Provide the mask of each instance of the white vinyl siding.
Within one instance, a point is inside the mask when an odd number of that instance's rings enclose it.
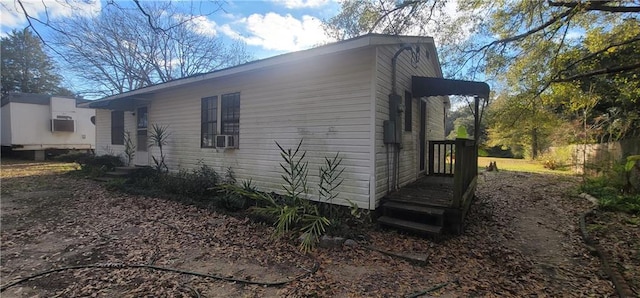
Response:
[[[156,94],[149,106],[149,124],[167,125],[171,134],[165,151],[169,168],[173,170],[198,168],[201,164],[209,165],[222,174],[230,167],[238,179],[251,179],[260,189],[268,191],[280,191],[282,182],[280,165],[281,159],[276,141],[286,148],[293,148],[304,138],[302,149],[307,151],[309,166],[308,185],[314,194],[312,198],[317,198],[318,169],[326,157],[332,157],[339,151],[345,170],[343,174],[344,182],[339,189],[341,194],[334,203],[348,205],[347,199],[364,208],[369,208],[369,177],[373,171],[370,167],[370,105],[371,75],[374,58],[374,50],[369,48],[329,55],[254,71],[240,75],[229,76]],[[240,148],[223,150],[200,147],[201,97],[240,92]],[[160,153],[154,148],[149,152],[156,156]]]
[[[11,113],[11,107],[12,103],[8,103],[0,108],[1,126],[1,142],[2,146],[12,146],[12,136]]]
[[[96,146],[95,150],[97,155],[112,154],[118,156],[124,157],[124,145],[111,145],[111,110],[104,110],[96,109]],[[125,132],[129,131],[132,137],[135,141],[136,130],[137,128],[136,117],[132,111],[124,111],[124,120]]]
[[[344,182],[339,189],[340,195],[334,203],[348,205],[350,200],[362,208],[375,209],[387,190],[387,162],[382,130],[383,121],[388,119],[388,97],[391,90],[391,59],[402,43],[391,45],[366,46],[331,53],[318,50],[317,55],[307,56],[306,51],[292,54],[285,59],[266,60],[262,66],[246,71],[234,72],[233,68],[223,75],[207,79],[169,83],[165,86],[137,91],[153,93],[149,100],[149,124],[166,125],[170,132],[169,143],[164,149],[167,164],[172,171],[197,168],[204,164],[212,167],[222,175],[230,168],[239,180],[251,179],[259,189],[267,191],[281,191],[281,158],[276,141],[285,148],[293,148],[302,140],[309,164],[308,185],[312,193],[312,200],[317,198],[318,171],[325,157],[333,157],[338,151],[343,159]],[[239,149],[201,148],[201,98],[236,93],[240,93]],[[416,179],[419,174],[420,99],[413,98],[412,103],[411,131],[404,131],[404,118],[399,119],[398,125],[402,125],[403,147],[400,157],[400,184],[404,185]],[[411,64],[408,50],[399,56],[397,70],[397,93],[403,97],[405,91],[411,91],[411,76],[441,77],[436,55],[432,50],[429,60],[424,53],[426,49],[433,50],[433,44],[422,44],[422,57],[416,69]],[[426,139],[444,139],[444,98],[429,98],[427,104]],[[107,149],[117,154],[122,153],[123,146],[102,147],[110,142],[110,111],[98,111],[98,153],[105,153]],[[125,112],[125,128],[133,131],[135,118],[129,119],[129,113]],[[159,153],[156,147],[148,152],[157,157]]]
[[[388,97],[391,92],[391,60],[401,45],[394,46],[382,46],[377,48],[376,82],[375,147],[376,181],[375,206],[379,205],[379,200],[386,195],[389,170],[387,160],[387,146],[383,142],[383,121],[389,119]],[[400,162],[399,185],[402,186],[416,180],[419,174],[419,156],[420,110],[419,99],[413,98],[412,103],[412,131],[404,131],[404,116],[396,123],[402,127],[402,148],[400,152]],[[396,91],[404,100],[404,91],[411,91],[411,76],[441,77],[434,52],[429,54],[430,59],[426,58],[425,49],[433,49],[423,44],[419,63],[414,67],[411,63],[411,53],[407,50],[399,55],[397,60]],[[427,139],[444,139],[444,110],[443,97],[427,98],[427,112],[426,127]],[[390,163],[393,158],[393,146],[390,146],[389,154]]]

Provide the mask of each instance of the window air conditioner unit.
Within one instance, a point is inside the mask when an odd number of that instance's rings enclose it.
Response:
[[[236,137],[233,135],[217,135],[216,138],[216,148],[222,149],[233,148],[237,148],[238,146]]]
[[[75,120],[69,119],[51,119],[51,131],[54,132],[75,132]]]

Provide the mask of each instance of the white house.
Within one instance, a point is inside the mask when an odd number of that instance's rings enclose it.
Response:
[[[95,110],[88,108],[81,108],[76,106],[76,99],[67,97],[22,93],[10,93],[2,96],[0,117],[1,129],[1,144],[3,148],[15,151],[33,151],[35,159],[42,160],[45,156],[45,150],[52,149],[65,149],[90,150],[95,148]]]
[[[433,38],[429,37],[397,36],[371,34],[362,37],[248,63],[234,67],[172,81],[104,98],[86,105],[96,109],[96,153],[123,153],[123,133],[128,130],[137,142],[136,165],[150,165],[151,155],[158,156],[157,148],[147,149],[146,140],[152,124],[167,126],[171,134],[165,150],[168,165],[171,170],[198,168],[201,163],[223,172],[230,167],[239,179],[251,179],[259,189],[278,191],[281,184],[280,152],[275,142],[292,149],[303,139],[302,149],[307,151],[310,189],[318,182],[317,173],[325,158],[340,153],[345,169],[337,203],[347,205],[347,199],[365,209],[375,209],[388,192],[415,180],[427,172],[427,140],[444,140],[445,115],[450,103],[447,96],[416,96],[412,94],[422,78],[443,78]],[[422,84],[421,89],[429,89],[429,85]]]

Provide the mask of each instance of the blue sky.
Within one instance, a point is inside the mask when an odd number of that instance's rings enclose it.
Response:
[[[247,45],[249,52],[259,59],[283,53],[305,49],[331,41],[324,33],[321,26],[321,20],[330,18],[339,12],[340,4],[335,0],[279,0],[261,1],[245,0],[243,1],[227,1],[223,3],[222,10],[207,16],[202,15],[194,20],[199,29],[227,40],[243,40]],[[84,14],[97,14],[105,2],[81,0],[22,0],[24,7],[32,15],[38,15],[40,19],[44,20],[48,17],[53,20],[70,16],[75,12],[80,12]],[[15,0],[0,0],[0,21],[1,29],[0,34],[4,36],[13,29],[23,29],[27,24],[26,19],[19,13],[20,8]],[[173,2],[198,15],[199,12],[210,12],[215,5],[210,1],[179,1]],[[115,0],[120,6],[133,5],[132,1]],[[41,32],[46,32],[46,28],[38,27]],[[189,9],[193,5],[197,9]]]

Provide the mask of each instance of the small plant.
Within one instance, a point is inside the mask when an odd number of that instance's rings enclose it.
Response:
[[[124,153],[127,160],[126,162],[127,166],[131,166],[136,150],[136,146],[131,138],[131,135],[129,131],[125,131],[124,136],[124,147],[125,145]]]
[[[126,179],[118,178],[119,179],[114,179],[107,182],[106,184],[106,188],[110,190],[115,190],[122,189],[126,182]]]
[[[74,162],[80,164],[85,164],[88,159],[96,157],[95,156],[95,155],[91,153],[85,153],[73,152],[75,153],[70,153],[64,154],[54,157],[54,160],[62,162]]]
[[[284,200],[281,202],[276,201],[273,195],[256,192],[249,196],[259,201],[265,206],[253,208],[259,214],[275,217],[276,237],[293,231],[299,231],[302,235],[302,240],[300,245],[300,249],[305,252],[310,250],[315,246],[318,241],[320,236],[326,232],[327,227],[331,225],[331,221],[327,217],[323,216],[316,205],[307,199],[308,193],[307,183],[308,167],[308,162],[305,161],[306,152],[300,150],[302,143],[302,139],[295,149],[286,149],[276,142],[280,152],[283,161],[280,165],[284,172],[281,176],[284,182],[281,186],[285,192]]]
[[[326,157],[324,165],[320,167],[319,172],[320,182],[318,186],[319,190],[319,201],[328,203],[325,204],[329,218],[333,218],[336,213],[337,206],[333,204],[333,200],[339,195],[338,188],[343,182],[345,180],[340,178],[345,169],[340,167],[342,160],[337,152],[334,157],[330,159]]]
[[[291,149],[284,149],[277,141],[276,144],[280,150],[280,154],[284,161],[284,163],[279,164],[286,174],[280,175],[286,183],[282,186],[286,193],[286,195],[296,202],[300,200],[304,194],[308,191],[307,186],[308,162],[304,161],[307,152],[300,152],[300,148],[302,144],[301,140],[294,151]]]
[[[624,191],[627,193],[640,193],[640,176],[640,159],[640,155],[632,155],[627,157],[626,162],[624,166],[625,184]],[[634,178],[631,177],[635,174],[636,177]]]
[[[56,160],[68,162],[74,162],[80,165],[79,171],[84,175],[87,175],[91,177],[96,177],[101,176],[105,173],[113,170],[117,167],[125,165],[119,156],[106,154],[97,156],[90,153],[74,153],[72,154],[67,154],[56,157]]]
[[[542,161],[543,167],[547,169],[554,170],[558,169],[560,166],[559,162],[554,159],[548,158],[550,159],[545,159]]]
[[[624,185],[622,179],[617,179],[620,175],[615,176],[603,177],[598,177],[587,179],[581,189],[581,191],[588,193],[599,199],[599,208],[604,210],[625,212],[632,214],[640,214],[640,194],[630,194],[622,192],[623,186]]]
[[[233,185],[223,185],[222,187],[225,191],[254,201],[256,206],[252,208],[253,212],[265,219],[272,219],[275,227],[274,237],[290,233],[297,233],[301,235],[300,249],[305,252],[311,250],[317,243],[320,237],[330,229],[334,232],[345,228],[341,221],[345,217],[360,222],[364,221],[368,212],[361,209],[355,204],[347,200],[352,205],[350,209],[334,205],[332,201],[340,195],[337,190],[343,182],[341,176],[345,169],[341,167],[342,158],[337,154],[331,158],[326,158],[324,163],[319,170],[319,179],[318,190],[319,202],[309,200],[310,194],[307,186],[308,164],[305,160],[306,152],[301,150],[302,140],[295,149],[286,149],[276,142],[283,160],[279,165],[283,171],[282,175],[284,195],[257,191],[251,180],[243,181],[242,187]]]
[[[225,173],[224,180],[223,178],[223,183],[228,184],[235,184],[237,181],[235,177],[235,174],[232,168],[230,167],[228,167]]]
[[[359,208],[359,206],[355,203],[351,201],[348,201],[350,205],[349,210],[350,210],[350,214],[354,220],[360,224],[364,223],[366,221],[371,219],[370,216],[370,211],[366,209]]]
[[[152,155],[152,159],[155,165],[155,169],[159,172],[168,172],[168,168],[165,162],[165,155],[163,149],[168,143],[168,139],[171,134],[168,130],[168,126],[164,126],[156,124],[152,124],[151,130],[149,138],[150,142],[149,147],[157,146],[159,149],[160,157],[158,158]]]

